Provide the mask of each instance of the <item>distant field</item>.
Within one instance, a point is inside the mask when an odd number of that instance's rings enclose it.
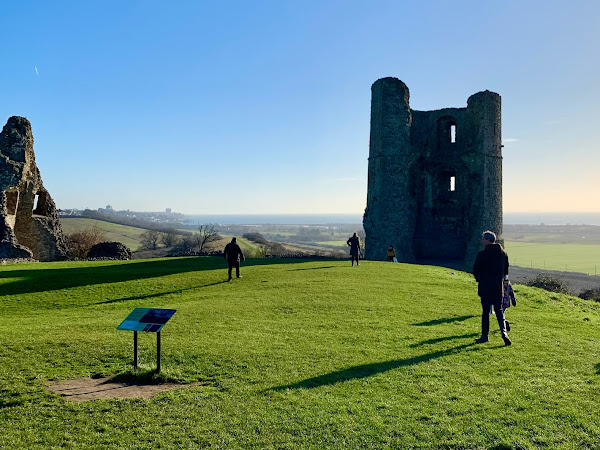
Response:
[[[60,218],[63,231],[68,234],[90,228],[96,228],[100,230],[105,234],[108,241],[113,241],[120,242],[126,245],[132,250],[138,250],[141,245],[140,238],[141,234],[145,232],[145,229],[117,224],[93,219],[81,218]]]
[[[545,269],[587,273],[592,275],[596,274],[600,274],[600,245],[580,244],[547,244],[506,241],[505,246],[509,256],[510,265]]]

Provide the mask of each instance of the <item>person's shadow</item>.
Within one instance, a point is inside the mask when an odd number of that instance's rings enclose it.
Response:
[[[464,321],[476,317],[480,317],[473,315],[465,315],[461,316],[446,318],[441,318],[423,322],[412,324],[415,326],[431,326],[449,323]]]
[[[476,344],[472,342],[466,344],[462,344],[449,349],[437,351],[422,355],[407,358],[375,363],[359,365],[304,380],[294,383],[270,388],[269,390],[279,391],[291,389],[311,389],[326,385],[331,385],[342,382],[369,377],[381,373],[398,368],[417,364],[457,353]],[[456,336],[452,338],[461,338],[466,336]]]

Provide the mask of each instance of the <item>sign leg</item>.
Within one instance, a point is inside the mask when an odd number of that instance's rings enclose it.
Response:
[[[156,372],[160,374],[161,368],[161,333],[159,330],[157,333],[157,367]]]
[[[138,365],[138,332],[136,331],[134,331],[134,371],[137,371]]]

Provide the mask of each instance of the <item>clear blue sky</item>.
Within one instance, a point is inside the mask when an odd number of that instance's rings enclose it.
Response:
[[[45,185],[60,208],[96,208],[111,204],[115,209],[158,210],[169,208],[182,213],[362,213],[366,203],[371,83],[382,77],[396,76],[409,85],[412,109],[425,110],[466,106],[467,97],[486,88],[502,95],[504,152],[504,211],[600,211],[600,115],[600,2],[596,1],[258,1],[29,1],[3,2],[0,8],[0,41],[2,45],[0,122],[13,115],[25,116],[32,122],[37,162]]]

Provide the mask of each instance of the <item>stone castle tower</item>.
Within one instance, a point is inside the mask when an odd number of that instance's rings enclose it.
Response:
[[[369,153],[367,205],[364,216],[366,239],[365,257],[374,260],[386,260],[386,249],[392,243],[396,249],[398,260],[404,262],[435,260],[462,261],[467,267],[471,266],[479,249],[481,232],[488,229],[496,232],[501,240],[502,221],[501,97],[490,91],[479,92],[468,98],[466,108],[448,108],[431,111],[416,111],[409,108],[409,89],[400,79],[389,77],[375,81],[372,88],[370,149]]]

